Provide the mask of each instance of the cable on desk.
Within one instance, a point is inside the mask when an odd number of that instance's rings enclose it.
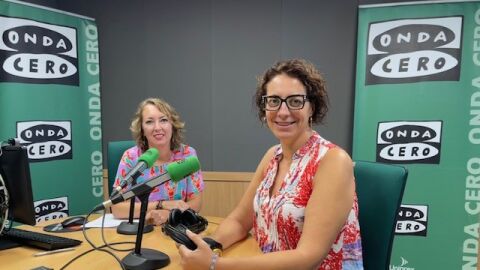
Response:
[[[111,251],[103,249],[101,249],[107,246],[105,245],[101,245],[103,246],[96,247],[86,251],[78,255],[72,259],[68,262],[62,267],[59,269],[61,270],[65,269],[67,267],[75,261],[85,255],[93,251],[98,250],[106,252],[114,256],[117,260],[123,269],[125,269],[123,264]],[[111,245],[130,244],[134,242],[116,242],[114,243],[109,244]]]
[[[101,235],[104,245],[105,246],[113,250],[118,251],[132,251],[136,248],[122,249],[118,249],[113,247],[111,243],[110,245],[106,240],[104,233],[104,229],[105,213],[105,209],[104,212],[102,219],[101,228]],[[135,242],[128,242],[131,243],[135,244]]]
[[[87,215],[84,221],[83,227],[82,228],[82,232],[85,239],[92,247],[93,249],[97,249],[97,248],[90,240],[87,236],[86,231],[86,226],[85,226],[88,221],[88,220],[90,216],[94,211],[95,210],[91,210]],[[105,210],[103,210],[103,215],[105,215]]]
[[[94,211],[89,212],[85,219],[83,226],[82,232],[86,241],[89,243],[92,249],[86,251],[78,255],[65,264],[60,270],[63,270],[71,264],[78,259],[91,252],[96,250],[108,253],[118,262],[123,270],[125,270],[125,267],[119,258],[111,251],[103,248],[106,247],[116,251],[131,251],[135,248],[123,249],[118,249],[113,247],[114,245],[127,244],[135,244],[135,242],[131,242],[125,241],[126,242],[121,242],[107,243],[104,233],[104,228],[105,216],[106,212],[104,208],[102,216],[101,234],[104,245],[98,247],[92,242],[91,242],[86,233],[86,224],[89,218]]]
[[[105,245],[98,247],[93,244],[87,236],[86,232],[86,228],[85,226],[88,221],[88,220],[91,215],[95,210],[94,208],[93,210],[89,212],[84,221],[82,232],[86,241],[92,246],[92,249],[85,252],[75,257],[64,266],[60,270],[64,269],[74,261],[88,253],[92,251],[96,250],[108,253],[109,254],[116,259],[122,269],[122,270],[126,270],[125,267],[121,261],[112,251],[106,249],[102,249],[107,245]],[[105,216],[106,212],[104,208],[103,212],[103,216]],[[102,234],[103,232],[103,222],[102,224]]]

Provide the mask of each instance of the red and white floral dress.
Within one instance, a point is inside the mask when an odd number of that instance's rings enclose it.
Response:
[[[295,249],[302,233],[305,208],[312,192],[313,178],[316,172],[318,165],[328,150],[336,146],[323,138],[315,131],[308,141],[294,154],[291,166],[278,192],[270,197],[269,193],[277,173],[278,164],[282,157],[282,149],[279,144],[275,151],[275,155],[270,162],[263,180],[258,187],[254,200],[254,209],[255,213],[253,226],[254,235],[263,253]],[[363,269],[360,230],[358,219],[358,202],[355,195],[354,203],[344,226],[323,262],[317,268],[328,270]]]

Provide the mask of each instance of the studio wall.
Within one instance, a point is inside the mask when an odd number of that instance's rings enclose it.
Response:
[[[358,1],[295,1],[291,0],[239,1],[197,1],[140,1],[114,0],[96,1],[89,0],[35,1],[31,2],[95,18],[99,29],[102,100],[103,149],[108,141],[130,139],[129,124],[138,103],[146,97],[154,96],[164,98],[176,108],[186,123],[186,141],[197,149],[204,170],[228,171],[253,171],[266,150],[277,141],[257,118],[252,99],[255,89],[257,76],[277,60],[298,57],[310,60],[320,69],[326,78],[330,95],[330,109],[324,125],[315,128],[324,136],[351,152],[357,11]]]

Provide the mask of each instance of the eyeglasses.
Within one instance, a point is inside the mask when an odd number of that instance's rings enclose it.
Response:
[[[278,96],[262,96],[262,100],[263,108],[268,111],[276,111],[280,109],[282,103],[285,102],[289,110],[299,110],[303,108],[305,103],[308,99],[306,95],[291,95],[283,99]]]

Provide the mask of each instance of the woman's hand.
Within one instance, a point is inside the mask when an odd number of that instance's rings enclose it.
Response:
[[[146,219],[148,222],[148,223],[156,225],[156,226],[164,224],[168,220],[170,212],[169,210],[160,209],[158,210],[153,210],[149,211],[146,215]]]
[[[184,211],[190,208],[190,207],[185,201],[181,200],[165,200],[167,201],[162,201],[162,208],[165,209],[170,210],[178,208],[179,209],[183,212]]]
[[[182,245],[179,246],[179,254],[181,258],[181,265],[183,269],[188,270],[202,270],[209,269],[211,260],[213,253],[209,246],[199,235],[194,233],[187,229],[186,232],[188,237],[197,245],[197,249],[193,250],[188,249],[186,246]]]

